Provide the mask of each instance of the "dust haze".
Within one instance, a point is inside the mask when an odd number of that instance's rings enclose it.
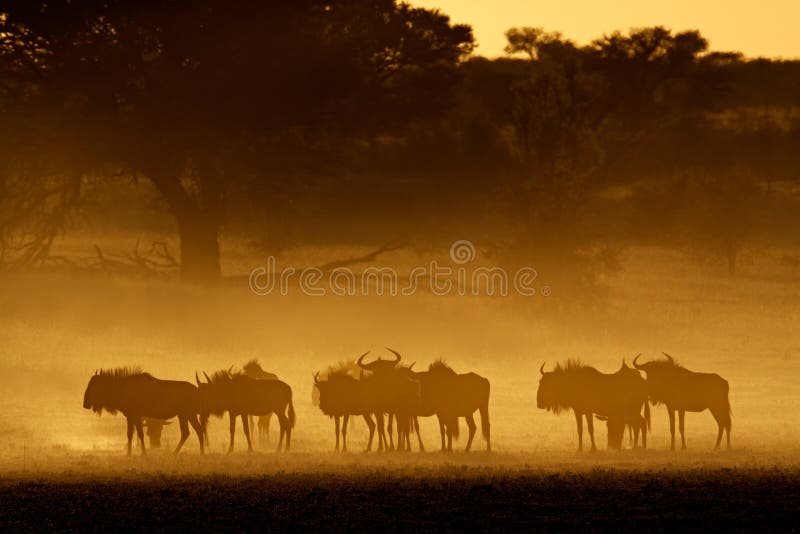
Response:
[[[385,528],[385,515],[398,517],[397,528],[542,526],[618,528],[618,519],[663,529],[669,519],[685,527],[747,527],[765,516],[787,521],[798,502],[800,319],[800,62],[720,50],[697,28],[620,28],[585,43],[526,19],[505,30],[503,57],[481,57],[469,22],[455,23],[446,12],[393,1],[221,2],[27,2],[0,5],[0,501],[0,524],[54,530],[98,525],[169,502],[169,511],[140,526],[263,529],[266,515],[275,527]],[[171,413],[158,448],[130,437],[146,414],[129,390],[103,389],[106,399],[83,397],[91,378],[127,366],[180,384],[183,414]],[[206,383],[218,372],[260,392],[241,402],[261,402],[280,387],[280,403],[296,413],[291,450],[278,452],[277,408],[269,431],[253,427],[251,453],[239,419],[231,454],[228,412],[235,412],[231,388],[211,411]],[[384,376],[354,365],[346,382],[361,384],[346,412],[348,452],[338,452],[337,423],[315,403],[315,379],[369,351],[371,358],[401,358]],[[368,452],[368,417],[395,416],[398,430],[420,419],[409,451]],[[575,361],[608,375],[577,393],[559,385],[541,399],[542,374]],[[667,388],[633,362],[669,359],[683,366]],[[199,508],[239,503],[203,526],[192,511],[192,498]],[[441,361],[479,386],[469,389],[462,377],[413,374]],[[729,446],[716,450],[719,414],[733,414]],[[237,374],[252,359],[263,368],[255,385]],[[472,410],[487,416],[466,452]],[[200,415],[179,455],[180,425]],[[650,411],[646,449],[624,429],[644,429]],[[210,411],[207,447],[200,446],[201,423]],[[439,451],[460,420],[452,452]],[[85,510],[101,509],[97,525],[86,522]]]
[[[388,358],[387,345],[421,368],[442,357],[459,372],[474,371],[491,380],[490,408],[494,447],[503,464],[512,456],[525,463],[546,463],[553,457],[591,463],[571,458],[577,441],[571,415],[557,416],[534,407],[540,367],[576,358],[605,372],[613,372],[641,351],[649,360],[667,351],[693,370],[718,372],[729,381],[733,416],[733,453],[719,457],[734,462],[788,461],[795,451],[800,421],[792,407],[797,397],[797,347],[793,326],[798,320],[792,281],[772,282],[753,276],[744,281],[655,248],[626,251],[623,272],[608,280],[608,297],[602,306],[573,308],[559,303],[558,287],[532,307],[522,298],[476,296],[436,296],[426,292],[411,296],[314,297],[300,294],[256,296],[243,283],[227,287],[182,287],[166,281],[39,273],[6,275],[3,279],[2,333],[3,361],[2,429],[4,470],[19,472],[23,448],[28,456],[25,468],[34,469],[52,460],[58,468],[84,456],[117,457],[124,450],[124,419],[104,414],[100,417],[81,407],[83,389],[96,369],[136,364],[158,377],[194,382],[194,373],[241,366],[253,357],[293,387],[298,422],[294,435],[294,451],[313,463],[332,452],[333,422],[312,405],[313,372],[367,351]],[[687,415],[687,439],[691,454],[715,463],[721,460],[711,453],[717,427],[708,412]],[[669,448],[669,432],[665,408],[654,406],[650,455],[601,453],[596,461],[648,462]],[[210,453],[222,454],[228,446],[227,420],[211,420]],[[790,275],[777,258],[760,255],[746,268],[784,278]],[[425,417],[420,433],[429,450],[439,449],[438,427]],[[367,428],[358,420],[349,431],[352,451],[366,446]],[[407,266],[423,259],[406,253],[386,257],[387,264]],[[179,439],[176,426],[164,428],[163,447],[168,451]],[[347,251],[313,249],[298,252],[298,258],[340,254]],[[273,428],[272,442],[255,444],[261,455],[271,455],[277,437]],[[599,446],[605,449],[605,426],[596,424]],[[182,454],[197,455],[196,442],[191,440]],[[240,429],[237,438],[242,452],[246,444]]]

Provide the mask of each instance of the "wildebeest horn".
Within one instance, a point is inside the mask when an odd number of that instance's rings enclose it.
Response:
[[[97,376],[99,372],[98,368],[97,370],[96,368],[94,375]]]
[[[412,369],[416,362],[414,362],[408,366],[408,370],[412,370]]]
[[[367,351],[359,357],[357,361],[357,365],[362,368],[364,364],[362,363],[365,356],[369,354],[370,351]]]
[[[638,364],[637,363],[638,358],[642,355],[641,354],[640,352],[633,360],[632,365],[637,369],[641,369],[642,367]]]
[[[668,353],[662,352],[663,355],[667,357],[670,361],[670,362],[674,362],[673,356],[672,358]]]
[[[196,382],[198,386],[198,388],[201,384],[199,378],[198,373],[196,370],[195,376]]]
[[[395,364],[399,363],[401,359],[401,355],[396,351],[390,348],[386,347],[387,350],[393,353],[396,357],[396,359]]]
[[[545,374],[544,368],[546,363],[546,362],[543,362],[543,363],[540,368],[540,373],[543,377]]]
[[[233,367],[233,365],[229,367],[228,374],[233,374],[234,365]]]
[[[211,383],[211,380],[205,371],[203,372],[205,377],[207,381],[207,383]]]

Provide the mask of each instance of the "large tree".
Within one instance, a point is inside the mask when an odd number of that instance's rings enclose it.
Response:
[[[53,234],[65,225],[86,179],[143,178],[153,182],[176,219],[180,238],[182,277],[187,280],[210,280],[220,276],[219,230],[225,219],[226,195],[232,186],[265,188],[264,184],[297,178],[284,163],[394,129],[399,123],[442,110],[459,60],[473,48],[470,27],[451,25],[446,15],[386,0],[320,1],[197,0],[192,2],[116,0],[9,0],[0,7],[0,121],[6,163],[0,170],[6,201],[0,203],[0,236],[4,251],[17,261],[37,261],[48,255]],[[14,232],[25,237],[14,243]]]

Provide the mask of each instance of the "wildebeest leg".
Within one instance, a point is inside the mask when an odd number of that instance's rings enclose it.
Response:
[[[127,417],[127,456],[131,457],[132,441],[134,430],[135,424],[133,419],[131,417]]]
[[[245,435],[247,441],[248,447],[248,452],[253,452],[253,449],[251,441],[250,429],[249,420],[253,417],[242,414],[241,417]]]
[[[489,418],[488,403],[488,399],[486,403],[478,409],[481,416],[482,430],[482,434],[486,441],[486,451],[491,453],[491,426]]]
[[[682,446],[681,449],[684,450],[686,449],[686,445],[684,431],[685,410],[681,410],[678,412],[679,416],[679,430],[680,430]]]
[[[362,416],[368,427],[369,431],[369,435],[368,444],[365,452],[370,452],[372,447],[373,440],[375,431],[375,424],[369,414],[363,414]]]
[[[202,424],[201,424],[196,415],[192,415],[189,419],[189,422],[196,433],[198,437],[200,446],[200,450],[201,454],[204,454],[204,446],[207,439],[207,435],[204,440],[204,433],[205,431]]]
[[[146,457],[146,450],[144,438],[143,425],[141,418],[140,418],[135,421],[135,426],[138,438],[141,448],[141,455]]]
[[[383,412],[375,412],[378,437],[379,438],[378,453],[388,449],[385,431],[384,421],[384,417]]]
[[[188,438],[190,434],[190,430],[189,432],[187,417],[183,416],[179,416],[179,424],[181,435],[181,437],[174,451],[174,454],[178,454],[184,443]]]
[[[255,419],[253,415],[248,415],[247,417],[246,415],[248,422],[248,428],[250,429],[254,429],[256,428]]]
[[[729,422],[724,420],[724,416],[717,411],[718,410],[711,409],[711,412],[714,418],[718,425],[718,433],[715,446],[715,450],[719,449],[723,433],[726,429]],[[728,449],[729,447],[729,436],[728,438]]]
[[[347,429],[349,421],[349,414],[343,415],[342,438],[342,452],[347,452],[346,435],[347,437]]]
[[[269,443],[269,431],[272,413],[259,417],[258,421],[259,435],[261,440],[266,443]]]
[[[203,439],[206,446],[209,446],[209,441],[207,429],[208,422],[209,418],[208,415],[201,415],[199,423],[201,426]]]
[[[229,454],[233,452],[234,446],[234,441],[236,421],[236,415],[232,412],[230,412],[230,442],[228,452]]]
[[[591,443],[591,452],[595,452],[596,448],[594,436],[593,419],[593,415],[594,414],[590,413],[586,415],[587,421],[587,429],[590,437]]]
[[[404,450],[404,441],[406,437],[407,433],[408,426],[406,423],[405,417],[401,417],[396,412],[390,415],[394,418],[394,420],[396,427],[396,435],[395,450],[400,451]]]
[[[646,420],[643,416],[640,420],[641,433],[642,437],[642,448],[645,449],[647,448],[647,424]]]
[[[337,415],[334,416],[335,424],[336,441],[335,444],[335,452],[338,452],[340,447],[340,434],[341,416]]]
[[[419,426],[418,417],[414,415],[413,419],[414,429],[418,438],[419,447],[419,451],[421,452],[425,452],[425,450],[421,437],[419,430]]]
[[[393,421],[397,423],[398,441],[399,443],[399,435],[400,429],[399,422],[395,421],[395,414],[390,412],[388,415],[387,427],[388,433],[389,442],[387,450],[394,450],[395,448],[393,436]]]
[[[465,417],[469,432],[468,440],[465,448],[465,452],[471,451],[470,450],[476,430],[477,426],[474,419],[474,414],[470,414]]]
[[[279,442],[277,446],[276,452],[280,452],[284,442],[284,438],[286,439],[286,443],[285,447],[283,447],[285,451],[288,451],[290,447],[290,438],[291,426],[289,418],[281,409],[280,411],[276,412],[279,422],[280,431],[279,436]]]
[[[396,446],[398,451],[408,451],[407,444],[409,443],[410,423],[410,419],[404,415],[400,416],[395,413],[395,417],[397,426],[397,444]]]
[[[454,424],[452,420],[448,420],[446,424],[447,438],[447,452],[452,452],[453,425]],[[457,424],[457,418],[455,418],[455,424]]]
[[[674,451],[675,449],[675,410],[674,410],[668,406],[667,408],[669,417],[670,428],[671,436],[671,450]]]
[[[437,414],[437,418],[439,425],[441,440],[441,452],[444,452],[446,450],[445,445],[445,429],[442,418],[439,414]]]
[[[578,448],[578,452],[583,452],[583,414],[576,411],[575,414],[577,429],[579,443]]]

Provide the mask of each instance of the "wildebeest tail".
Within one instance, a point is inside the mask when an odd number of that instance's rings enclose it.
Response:
[[[726,405],[725,410],[727,417],[726,425],[729,431],[732,425],[732,410],[729,397],[729,386],[726,380],[724,384],[724,401]]]
[[[481,420],[482,434],[484,438],[488,441],[490,433],[490,426],[488,406],[488,398],[487,401],[480,409]]]
[[[296,416],[291,397],[288,404],[288,416],[289,426],[290,428],[294,428],[296,420]]]

